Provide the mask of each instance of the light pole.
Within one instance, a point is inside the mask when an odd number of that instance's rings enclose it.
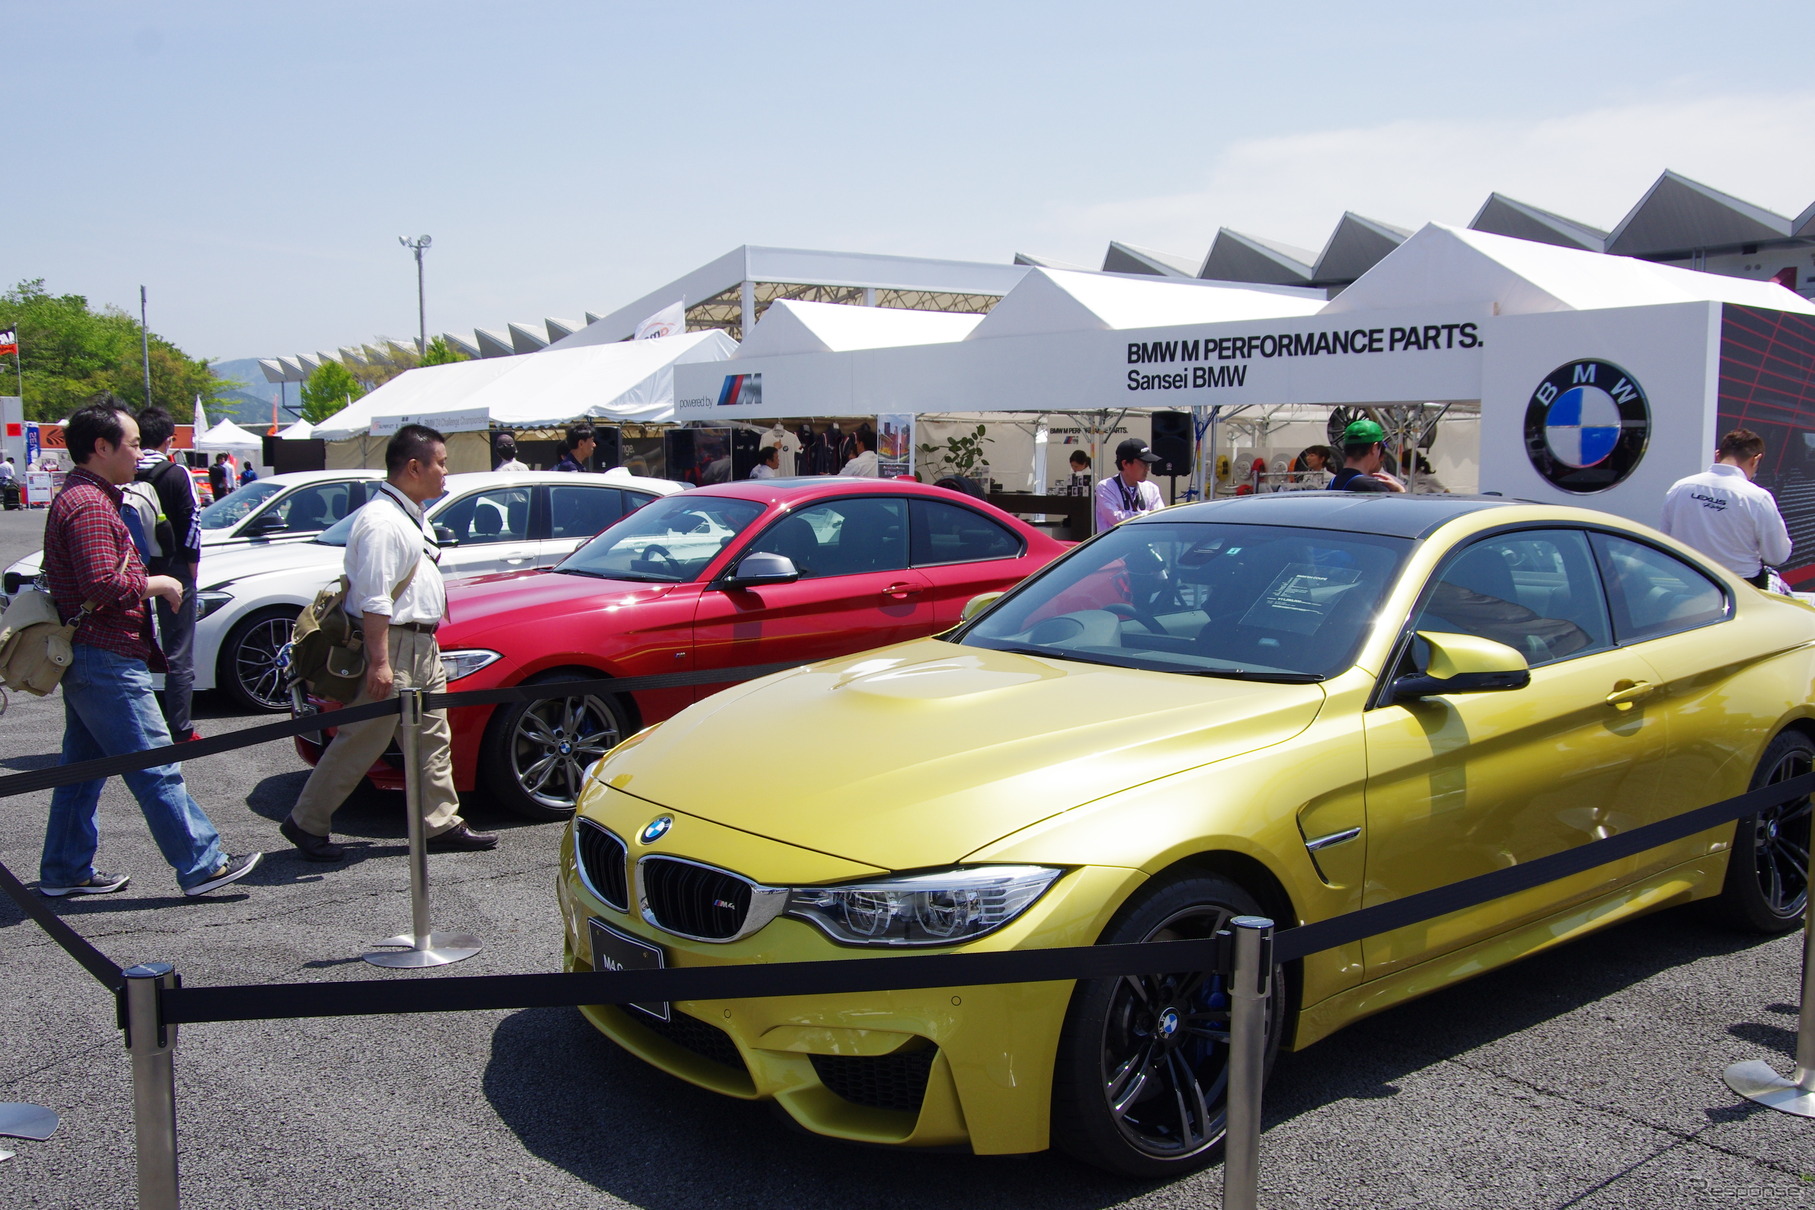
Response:
[[[426,329],[426,314],[423,281],[423,252],[432,245],[431,236],[424,234],[412,240],[404,236],[399,236],[399,243],[414,252],[418,275],[419,311],[419,357],[425,357],[427,352]]]

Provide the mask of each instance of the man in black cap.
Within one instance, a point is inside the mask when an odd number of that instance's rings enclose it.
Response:
[[[1141,439],[1132,437],[1121,441],[1116,450],[1117,474],[1100,482],[1095,491],[1095,531],[1100,533],[1127,519],[1160,509],[1164,503],[1157,486],[1149,481],[1149,467],[1162,460]]]
[[[495,465],[492,470],[507,472],[527,472],[529,468],[518,459],[516,442],[513,433],[499,433],[494,440]]]

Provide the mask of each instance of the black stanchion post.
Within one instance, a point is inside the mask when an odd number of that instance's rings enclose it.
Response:
[[[164,1024],[159,997],[161,990],[177,986],[172,966],[162,963],[147,963],[124,970],[128,1048],[131,1057],[139,1210],[178,1210],[179,1201],[174,1079],[174,1056],[177,1026]]]
[[[424,690],[417,688],[400,689],[399,741],[404,763],[406,808],[410,854],[412,932],[377,943],[381,946],[402,948],[382,950],[364,955],[366,961],[375,965],[396,968],[422,968],[450,964],[477,954],[482,946],[477,938],[467,934],[433,934],[430,925],[427,888],[427,858],[425,828],[423,818],[421,732],[424,725]]]
[[[1226,1210],[1255,1210],[1257,1203],[1259,1147],[1269,999],[1271,992],[1273,921],[1264,917],[1242,916],[1229,921],[1235,942],[1231,992],[1229,1072],[1225,1143],[1223,1205]]]
[[[1791,1076],[1786,1080],[1765,1060],[1752,1060],[1731,1065],[1724,1072],[1724,1080],[1734,1092],[1761,1105],[1786,1113],[1806,1118],[1815,1118],[1815,884],[1808,881],[1815,878],[1815,846],[1811,846],[1805,884],[1808,891],[1805,913],[1801,1000],[1795,1061]]]

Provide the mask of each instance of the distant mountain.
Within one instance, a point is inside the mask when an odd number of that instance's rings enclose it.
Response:
[[[224,393],[224,399],[208,405],[208,418],[212,424],[226,418],[261,433],[271,423],[272,405],[280,399],[280,384],[267,382],[256,358],[214,362],[211,367],[217,379],[238,382],[238,388]],[[279,423],[287,425],[298,417],[300,405],[300,384],[291,384],[281,388],[287,392],[288,410],[280,410]]]

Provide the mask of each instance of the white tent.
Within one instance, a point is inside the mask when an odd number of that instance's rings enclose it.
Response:
[[[262,438],[229,420],[224,419],[195,440],[194,447],[199,450],[236,452],[246,450],[262,450]]]
[[[1788,512],[1803,509],[1790,524],[1815,531],[1815,366],[1815,304],[1777,285],[1432,224],[1405,239],[1327,304],[1291,288],[1268,291],[1032,269],[962,341],[740,357],[734,367],[681,367],[676,418],[726,421],[764,417],[979,413],[1120,415],[1125,411],[1192,411],[1208,432],[1199,456],[1217,453],[1217,419],[1239,414],[1272,418],[1291,405],[1418,411],[1432,400],[1480,420],[1459,427],[1479,489],[1527,498],[1583,504],[1652,524],[1673,479],[1702,469],[1722,430],[1746,426],[1765,436]],[[1815,582],[1814,545],[1790,573],[1791,583]]]
[[[314,426],[305,420],[300,419],[276,434],[279,439],[292,440],[309,439],[313,434]]]
[[[1026,275],[965,338],[972,341],[1039,334],[1128,329],[1192,323],[1210,323],[1268,317],[1314,314],[1326,304],[1323,290],[1201,282],[1163,278],[1142,278],[1037,268]]]
[[[525,428],[565,424],[578,419],[656,422],[672,419],[675,365],[722,361],[732,354],[736,344],[721,331],[708,330],[660,339],[546,350],[522,356],[462,362],[407,371],[316,426],[313,436],[331,441],[383,431],[411,421],[433,422],[436,417],[480,418],[479,427]]]
[[[733,355],[733,359],[954,342],[966,338],[984,317],[979,315],[783,300],[772,303]]]

